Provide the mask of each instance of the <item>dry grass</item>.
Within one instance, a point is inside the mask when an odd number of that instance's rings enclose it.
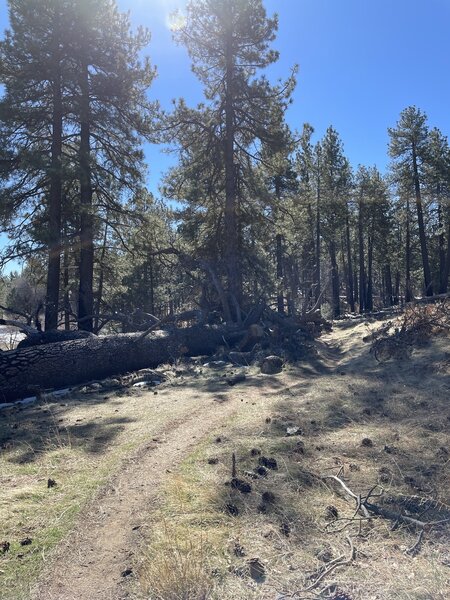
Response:
[[[192,528],[174,527],[165,522],[152,545],[152,555],[147,557],[147,563],[143,577],[146,581],[146,585],[151,591],[151,600],[205,600],[210,597],[212,590],[212,583],[211,572],[208,565],[211,548],[201,533],[193,533]]]
[[[159,435],[169,423],[201,404],[202,398],[184,398],[181,389],[170,385],[158,387],[158,395],[137,389],[101,394],[74,394],[56,399],[50,396],[41,403],[24,408],[16,407],[0,411],[0,542],[10,542],[10,550],[3,553],[0,548],[0,599],[5,600],[29,599],[30,590],[44,565],[50,561],[55,548],[75,524],[78,513],[93,501],[101,489],[121,467],[123,460],[146,440]],[[32,539],[31,545],[21,546],[19,542],[28,537]],[[56,487],[47,488],[48,479],[55,479]]]

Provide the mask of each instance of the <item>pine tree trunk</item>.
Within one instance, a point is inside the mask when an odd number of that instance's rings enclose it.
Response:
[[[445,277],[446,267],[446,255],[445,238],[443,218],[443,209],[440,196],[440,186],[438,186],[437,194],[438,200],[438,224],[440,233],[438,237],[439,257],[439,293],[446,293],[447,282]]]
[[[358,276],[356,268],[355,268],[353,273],[354,289],[354,303],[358,302],[359,297],[359,293]],[[356,258],[355,256],[354,264],[356,265]]]
[[[235,130],[234,117],[234,63],[233,32],[231,28],[232,19],[230,14],[230,25],[227,35],[225,50],[226,69],[225,82],[226,87],[225,98],[225,200],[224,227],[224,254],[228,280],[228,291],[240,305],[241,299],[238,251],[237,213],[236,190],[236,173],[234,161]],[[231,320],[231,313],[229,309],[224,319]]]
[[[80,103],[80,147],[79,154],[81,211],[80,220],[80,243],[79,290],[78,311],[79,329],[92,332],[94,307],[93,288],[94,253],[93,228],[91,167],[90,160],[90,104],[89,75],[87,63],[82,63],[81,70],[80,86],[81,90]]]
[[[395,284],[395,288],[394,305],[398,305],[400,301],[400,289],[401,275],[399,270],[396,271]]]
[[[369,312],[373,310],[373,231],[368,238],[368,258],[367,281],[366,308]]]
[[[317,184],[316,211],[316,215],[315,258],[315,297],[316,302],[320,308],[321,302],[321,234],[320,205],[321,199],[320,176],[320,168],[319,168]]]
[[[339,274],[337,261],[336,256],[336,245],[335,240],[331,240],[329,247],[331,266],[332,295],[333,316],[336,317],[340,316],[340,298],[339,294],[340,290]]]
[[[447,252],[446,259],[445,268],[443,276],[443,293],[446,293],[448,288],[448,284],[450,272],[450,219],[449,221],[447,233]]]
[[[360,314],[364,313],[366,309],[366,278],[364,254],[363,224],[363,201],[362,196],[359,201],[358,226],[358,234],[359,256],[359,310]]]
[[[391,268],[389,263],[386,263],[384,270],[384,277],[386,294],[386,303],[389,307],[394,305],[393,290],[392,281]]]
[[[163,363],[173,361],[176,357],[184,355],[192,356],[210,354],[225,341],[231,345],[243,337],[244,332],[231,332],[198,326],[190,328],[177,330],[164,336],[159,332],[141,339],[141,334],[123,334],[112,336],[98,337],[34,346],[27,348],[0,353],[0,402],[9,401],[35,393],[37,389],[62,388],[97,379],[102,379],[145,368],[153,368]]]
[[[70,316],[71,310],[70,310],[69,285],[70,281],[69,276],[69,254],[67,246],[64,248],[63,269],[63,274],[64,296],[64,327],[65,331],[70,331]]]
[[[417,159],[415,147],[413,145],[413,163],[414,183],[417,213],[420,243],[423,267],[425,288],[425,292],[427,296],[433,296],[433,290],[431,274],[426,240],[426,236],[424,222],[422,201],[421,197],[420,182],[418,171]]]
[[[62,167],[61,163],[62,153],[63,116],[62,97],[62,81],[60,59],[59,40],[56,40],[55,54],[57,58],[53,84],[52,99],[53,100],[51,162],[50,183],[48,213],[49,217],[48,226],[49,249],[48,254],[46,299],[45,310],[45,330],[57,329],[58,325],[58,319],[60,284],[61,256],[61,221],[62,199]]]
[[[351,312],[354,313],[355,311],[354,295],[353,274],[353,269],[351,248],[350,229],[348,210],[347,208],[346,219],[346,239],[348,271],[348,298]]]
[[[411,277],[411,246],[410,223],[410,208],[409,197],[408,195],[406,205],[406,267],[405,290],[405,302],[409,302],[412,300]]]
[[[108,221],[105,225],[103,240],[100,256],[99,263],[99,273],[98,286],[96,295],[95,318],[93,328],[95,333],[98,333],[99,329],[99,325],[101,309],[101,304],[103,296],[104,278],[104,266],[105,260],[107,239],[108,227]]]

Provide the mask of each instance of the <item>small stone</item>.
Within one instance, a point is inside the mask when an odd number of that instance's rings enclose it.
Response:
[[[225,368],[227,364],[225,361],[217,360],[219,361],[211,361],[203,365],[204,367],[219,370]]]
[[[301,435],[302,432],[300,428],[298,427],[293,426],[291,427],[287,427],[286,432],[286,436],[291,437],[289,436],[294,436]]]
[[[122,577],[127,577],[133,574],[133,570],[130,568],[126,568],[121,574]]]
[[[280,373],[282,370],[283,364],[283,360],[281,357],[273,355],[274,356],[269,356],[264,359],[263,360],[260,367],[261,373],[270,375]]]
[[[219,461],[218,458],[209,458],[208,460],[208,464],[210,465],[214,465],[218,464]]]
[[[250,452],[251,456],[257,456],[261,455],[261,450],[257,448],[252,448]]]
[[[243,373],[239,373],[227,378],[227,381],[228,385],[233,386],[246,380],[246,375]]]

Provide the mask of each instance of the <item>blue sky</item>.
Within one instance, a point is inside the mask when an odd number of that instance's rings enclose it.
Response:
[[[352,164],[376,164],[383,172],[388,164],[387,149],[387,126],[394,126],[402,109],[414,103],[428,114],[430,125],[439,127],[446,135],[450,135],[450,34],[450,0],[322,0],[264,0],[269,15],[277,11],[279,18],[279,31],[274,47],[280,51],[280,61],[269,70],[274,79],[287,77],[293,64],[300,67],[293,105],[289,108],[288,121],[293,128],[301,129],[303,122],[310,122],[315,128],[317,137],[321,137],[330,123],[339,131],[347,154]],[[184,96],[188,102],[194,104],[202,99],[201,88],[190,70],[190,65],[185,49],[174,44],[167,26],[168,15],[176,8],[183,8],[185,0],[119,0],[119,7],[130,10],[133,23],[146,25],[154,34],[148,52],[158,69],[158,77],[149,93],[152,98],[159,99],[164,107],[170,108],[170,98]],[[146,151],[150,168],[149,186],[156,190],[161,171],[174,159],[162,155],[159,148],[147,146]]]
[[[287,77],[293,64],[299,64],[298,84],[287,117],[292,128],[301,129],[303,122],[310,122],[316,130],[317,138],[321,137],[330,123],[338,130],[343,140],[345,150],[352,164],[377,165],[383,172],[387,165],[387,127],[394,126],[402,109],[413,103],[428,114],[430,125],[439,127],[445,135],[450,135],[450,0],[311,0],[264,0],[268,14],[279,13],[279,32],[274,47],[280,51],[280,60],[268,72],[274,80]],[[153,33],[148,53],[158,70],[158,76],[149,92],[149,96],[160,101],[163,107],[169,109],[171,99],[183,96],[190,105],[202,100],[201,88],[191,72],[186,50],[174,44],[168,27],[169,15],[177,8],[183,9],[186,0],[118,0],[119,8],[130,11],[133,25],[145,25]],[[158,147],[146,145],[145,150],[150,169],[148,183],[151,190],[157,192],[160,176],[174,161],[174,157],[164,155]],[[0,0],[0,30],[7,26],[6,0]]]

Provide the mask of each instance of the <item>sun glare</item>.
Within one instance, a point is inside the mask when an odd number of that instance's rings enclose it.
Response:
[[[184,14],[183,14],[178,10],[171,13],[166,16],[166,26],[172,31],[177,31],[181,29],[185,26],[186,22],[186,18]]]

